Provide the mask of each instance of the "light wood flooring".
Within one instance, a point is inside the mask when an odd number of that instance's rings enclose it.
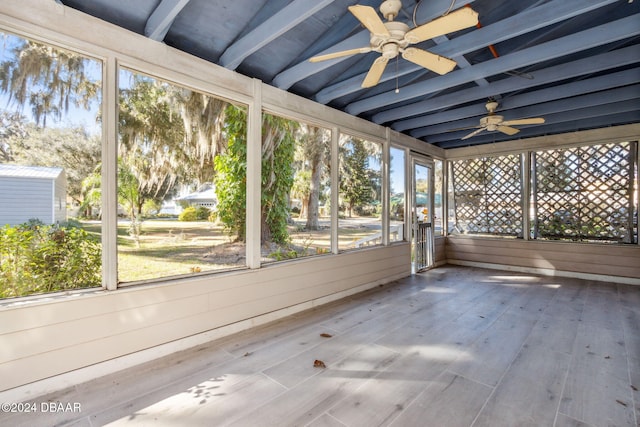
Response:
[[[81,402],[82,414],[0,416],[0,425],[14,426],[63,425],[236,426],[379,426],[521,426],[638,426],[640,410],[640,287],[571,279],[546,277],[465,267],[447,266],[423,273],[354,296],[128,370],[70,388],[37,401]]]

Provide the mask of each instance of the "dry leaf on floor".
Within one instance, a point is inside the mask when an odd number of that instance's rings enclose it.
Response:
[[[326,368],[326,366],[324,362],[320,360],[315,360],[313,366],[316,368]]]

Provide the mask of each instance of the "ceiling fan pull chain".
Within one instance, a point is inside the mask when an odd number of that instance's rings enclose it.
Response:
[[[396,87],[395,92],[396,94],[399,93],[399,58],[400,57],[396,56]]]

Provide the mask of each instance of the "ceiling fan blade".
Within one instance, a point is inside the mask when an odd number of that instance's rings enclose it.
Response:
[[[504,121],[503,120],[502,125],[510,126],[511,125],[522,125],[537,124],[541,124],[545,123],[545,119],[543,118],[526,118],[524,119],[520,119]]]
[[[519,131],[518,129],[511,127],[503,125],[501,125],[497,127],[497,130],[508,135],[514,135],[518,133]]]
[[[463,7],[455,11],[444,16],[410,30],[405,34],[404,39],[412,44],[418,43],[430,39],[477,25],[478,21],[478,13],[469,7]]]
[[[484,130],[486,129],[483,127],[481,128],[476,130],[465,136],[460,139],[463,140],[464,140],[472,137],[478,134]]]
[[[315,56],[309,59],[310,62],[318,62],[337,58],[356,54],[372,52],[370,47],[362,47],[364,48],[359,48],[342,51],[337,52],[328,54]]]
[[[380,56],[375,60],[365,78],[362,84],[363,88],[373,87],[373,86],[377,85],[384,71],[389,59],[383,56]]]
[[[446,132],[453,132],[465,130],[476,129],[481,128],[485,128],[482,126],[466,126],[468,127],[464,127],[448,129],[447,128]]]
[[[390,37],[390,33],[377,13],[375,9],[369,6],[357,5],[347,7],[349,10],[373,35],[384,37]]]
[[[406,48],[402,53],[402,57],[407,60],[430,70],[442,75],[447,73],[453,70],[457,64],[454,60],[423,50],[415,48]]]

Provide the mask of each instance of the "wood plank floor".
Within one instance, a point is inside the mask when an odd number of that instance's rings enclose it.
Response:
[[[100,425],[209,426],[381,426],[558,426],[639,426],[640,410],[640,287],[564,278],[555,278],[463,267],[446,266],[232,336],[38,399],[38,401],[80,402],[82,413],[0,415],[0,426]]]

